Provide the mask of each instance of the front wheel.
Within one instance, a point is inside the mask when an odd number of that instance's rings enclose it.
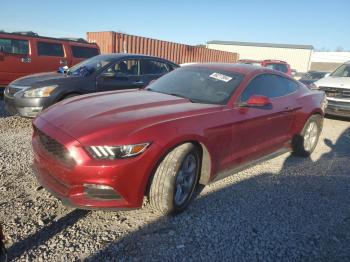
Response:
[[[151,206],[158,211],[164,214],[177,213],[182,212],[187,207],[191,200],[198,181],[200,168],[200,157],[197,149],[192,143],[186,143],[177,147],[170,152],[166,156],[159,165],[154,175],[150,188],[149,197]]]
[[[316,147],[322,128],[322,124],[323,118],[319,115],[312,115],[306,122],[302,131],[301,134],[295,136],[293,140],[293,150],[294,154],[300,156],[304,157],[308,157],[314,150]]]

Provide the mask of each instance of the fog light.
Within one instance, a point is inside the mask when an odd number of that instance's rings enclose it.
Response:
[[[121,196],[115,191],[113,187],[105,185],[93,184],[84,184],[84,193],[90,198],[100,200],[116,200],[121,199]]]
[[[31,107],[31,111],[34,113],[36,113],[41,112],[43,107]]]

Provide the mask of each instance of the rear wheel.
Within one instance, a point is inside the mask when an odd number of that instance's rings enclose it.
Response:
[[[306,122],[302,131],[299,135],[295,136],[293,140],[293,150],[294,154],[299,156],[308,157],[314,150],[317,144],[322,128],[322,117],[319,115],[312,115]]]
[[[151,183],[149,195],[151,207],[164,214],[177,213],[182,212],[187,207],[191,200],[199,177],[200,157],[197,149],[192,143],[186,143],[177,147],[170,152],[168,154],[159,165],[155,173]]]

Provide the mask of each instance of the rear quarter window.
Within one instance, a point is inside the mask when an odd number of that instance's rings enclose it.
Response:
[[[38,55],[41,56],[49,56],[64,57],[64,54],[63,45],[59,43],[37,42],[38,51]]]
[[[22,40],[6,38],[0,38],[0,46],[3,51],[3,52],[11,54],[29,54],[29,45],[28,40]]]
[[[98,49],[96,48],[89,47],[71,46],[72,53],[74,58],[90,58],[99,54]]]

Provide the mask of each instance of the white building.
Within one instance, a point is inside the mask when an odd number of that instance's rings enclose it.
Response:
[[[239,55],[239,59],[249,59],[258,60],[273,59],[282,60],[288,62],[291,66],[291,68],[296,70],[299,72],[306,72],[310,69],[311,63],[311,58],[313,51],[313,45],[297,45],[283,44],[261,43],[240,42],[228,41],[208,41],[207,44],[207,48],[238,53]]]

